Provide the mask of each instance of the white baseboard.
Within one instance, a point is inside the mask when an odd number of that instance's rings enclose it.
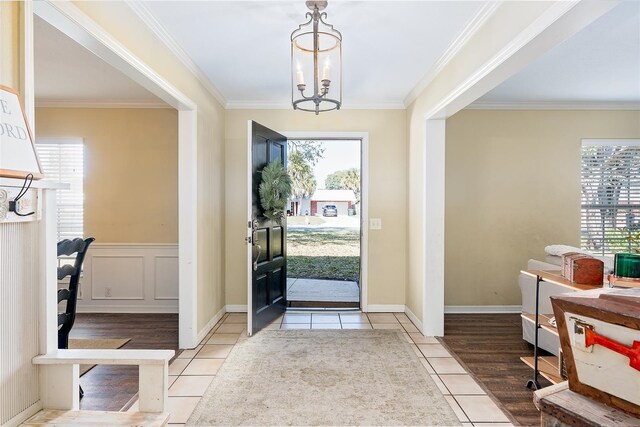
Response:
[[[42,403],[39,399],[38,401],[12,418],[2,425],[2,427],[16,427],[22,425],[22,423],[34,415],[42,409]]]
[[[229,305],[229,304],[225,306],[227,312],[238,312],[243,313],[247,312],[247,305]]]
[[[444,314],[480,314],[503,313],[522,313],[522,305],[494,305],[476,306],[466,305],[464,306],[450,305],[445,307]]]
[[[211,330],[222,318],[226,312],[225,306],[217,312],[203,328],[203,329],[198,332],[196,345],[198,345],[206,336]]]
[[[422,332],[423,330],[423,325],[421,320],[413,313],[409,307],[405,306],[404,312],[418,329]]]
[[[367,312],[398,312],[405,313],[405,305],[383,304],[367,304]]]
[[[159,306],[137,305],[92,305],[82,306],[78,304],[76,309],[77,313],[176,313],[176,315],[179,311],[177,306]]]

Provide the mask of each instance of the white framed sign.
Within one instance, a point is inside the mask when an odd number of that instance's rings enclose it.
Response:
[[[13,89],[0,85],[0,177],[23,178],[32,173],[35,180],[43,177],[42,170],[36,153],[32,135],[18,93]]]

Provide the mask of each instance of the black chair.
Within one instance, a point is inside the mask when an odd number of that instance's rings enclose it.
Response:
[[[69,276],[69,287],[65,289],[58,289],[57,298],[58,304],[66,300],[65,312],[58,312],[58,349],[68,349],[69,334],[73,326],[75,320],[78,289],[84,259],[90,244],[96,239],[92,238],[83,239],[79,238],[72,240],[64,240],[57,243],[57,253],[58,257],[64,256],[68,257],[76,253],[73,265],[68,264],[58,268],[57,273],[57,279],[61,280]],[[80,388],[80,398],[84,395],[82,388]]]

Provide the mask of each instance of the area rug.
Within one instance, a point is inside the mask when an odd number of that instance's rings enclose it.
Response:
[[[69,349],[117,349],[122,347],[132,339],[128,338],[126,339],[69,339]],[[97,365],[89,364],[87,365],[80,365],[80,377]]]
[[[234,425],[429,425],[445,426],[461,425],[454,413],[410,347],[398,332],[383,330],[276,330],[262,332],[236,344],[188,421],[189,426]]]

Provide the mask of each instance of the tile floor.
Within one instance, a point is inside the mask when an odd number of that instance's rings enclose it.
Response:
[[[499,408],[480,386],[449,353],[436,338],[423,336],[404,313],[296,313],[286,314],[264,329],[389,329],[402,331],[404,336],[445,397],[464,426],[487,426],[500,427],[512,425],[509,419]],[[246,339],[246,313],[228,313],[209,333],[195,349],[183,351],[172,363],[169,370],[169,406],[171,413],[169,421],[170,427],[184,425],[227,356],[237,342]],[[137,410],[136,404],[129,410]]]

